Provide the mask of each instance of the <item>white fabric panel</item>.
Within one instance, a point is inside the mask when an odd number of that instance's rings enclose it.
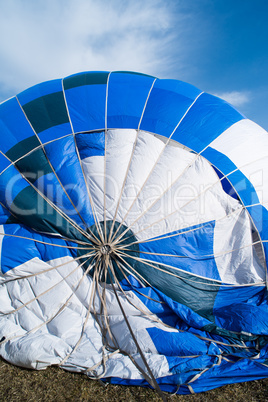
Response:
[[[173,185],[161,196],[155,195],[156,204],[147,211],[133,226],[133,230],[139,240],[143,240],[168,233],[183,228],[192,226],[213,220],[223,218],[226,214],[239,206],[238,202],[228,196],[223,190],[218,177],[214,170],[205,159],[201,157],[192,159],[189,158],[189,152],[175,147],[167,147],[170,148],[163,163],[171,163],[176,167],[177,160],[184,161],[185,168],[178,172],[174,171],[172,175],[172,181]],[[146,199],[149,199],[150,188],[145,188],[136,203],[136,217],[142,215],[146,209]],[[162,169],[162,178],[160,170],[155,178],[155,183],[165,181],[164,177],[166,173],[164,169]],[[132,222],[129,218],[128,225],[132,226]]]
[[[268,202],[268,189],[266,185],[268,178],[268,133],[262,128],[252,121],[247,119],[243,119],[233,125],[212,142],[209,147],[211,147],[227,156],[251,182],[255,188],[261,203]],[[260,176],[262,177],[260,182]]]
[[[1,354],[6,360],[21,366],[40,369],[52,364],[60,364],[62,360],[68,357],[62,367],[73,370],[82,371],[93,366],[102,360],[102,335],[93,315],[89,314],[83,335],[82,329],[86,319],[92,287],[92,280],[77,263],[69,257],[64,257],[45,263],[36,258],[9,271],[6,275],[2,275],[0,287],[0,301],[5,300],[5,305],[1,301],[0,340],[5,337],[7,341],[0,345]],[[148,314],[152,314],[132,291],[126,292],[128,298],[134,306],[128,302],[122,292],[118,290],[118,295],[140,345],[147,355],[149,363],[156,375],[161,376],[171,375],[166,358],[158,353],[146,329],[150,327],[157,327],[169,332],[162,324],[156,323],[142,313],[139,308]],[[106,292],[107,307],[111,329],[119,344],[122,349],[133,354],[141,366],[145,368],[139,356],[113,292],[111,285],[107,285]],[[111,357],[107,362],[106,376],[141,379],[142,375],[128,357],[118,353]],[[95,305],[96,312],[100,312],[101,304],[96,296]],[[103,369],[101,365],[95,369],[101,375]],[[80,338],[79,348],[73,351]],[[53,267],[51,271],[40,273]],[[82,277],[81,286],[77,286]],[[12,313],[15,308],[20,309]],[[36,297],[38,299],[29,302]],[[39,272],[39,275],[32,275]]]
[[[126,378],[130,378],[130,372],[133,379],[143,379],[143,376],[129,359],[122,355],[118,354],[113,357],[112,359],[108,360],[107,365],[106,376]],[[152,371],[153,375],[156,377],[162,377],[174,374],[169,371],[169,365],[165,356],[157,354],[144,353],[145,358]],[[142,369],[146,372],[147,370],[141,358],[138,354],[132,356]]]
[[[103,220],[104,196],[104,179],[106,182],[105,194],[106,202],[106,219],[113,219],[119,197],[131,156],[136,137],[136,130],[123,130],[108,130],[106,136],[106,155],[89,157],[82,160],[82,164],[96,211],[98,219],[101,221]]]
[[[164,147],[164,143],[152,135],[142,131],[140,131],[138,135],[137,141],[132,158],[128,176],[126,182],[123,192],[118,215],[119,220],[122,220],[126,214],[142,188],[148,176],[152,170],[160,154]],[[131,209],[128,219],[137,217],[136,212]]]
[[[140,194],[131,209],[126,221],[130,225],[141,215],[148,210],[143,220],[139,221],[133,228],[134,232],[141,230],[142,221],[149,225],[152,222],[154,222],[161,218],[161,214],[164,216],[174,211],[174,190],[167,191],[172,185],[172,184],[177,181],[181,174],[193,163],[196,158],[196,155],[185,151],[178,147],[170,146],[166,146],[151,174],[147,178],[144,174],[146,180],[147,180]],[[161,141],[147,133],[143,133],[144,136],[152,137],[152,140],[157,141]],[[129,182],[132,179],[134,187],[135,181],[135,177],[134,175],[130,177]],[[152,207],[153,203],[157,203],[153,209]],[[162,146],[159,151],[162,152]],[[174,215],[171,220],[174,221]]]
[[[97,155],[86,158],[81,161],[84,174],[86,178],[89,191],[93,206],[93,211],[96,215],[98,221],[103,221],[103,216],[104,194],[104,156]]]
[[[132,151],[134,146],[137,134],[136,130],[122,130],[108,130],[107,134],[106,149],[106,205],[107,219],[113,219],[117,206],[130,160],[131,160]]]
[[[36,257],[18,266],[14,269],[9,270],[5,273],[3,274],[0,270],[0,284],[5,282],[11,280],[18,278],[21,278],[28,275],[41,273],[51,268],[53,264],[47,264],[49,263],[43,261]]]
[[[254,252],[254,248],[252,247],[251,222],[245,209],[238,210],[231,215],[222,220],[216,222],[214,232],[214,249],[215,259],[219,273],[223,282],[237,284],[243,284],[261,282],[265,280],[265,271]],[[229,249],[231,252],[227,253],[225,252]]]

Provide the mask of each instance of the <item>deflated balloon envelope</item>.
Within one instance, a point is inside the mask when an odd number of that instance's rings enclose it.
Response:
[[[85,72],[34,86],[0,105],[0,230],[1,252],[0,297],[0,354],[4,359],[18,366],[41,369],[53,364],[116,384],[151,386],[157,390],[184,394],[203,391],[230,383],[268,377],[267,271],[266,260],[268,231],[267,216],[268,190],[265,179],[268,169],[268,133],[225,102],[181,81],[157,79],[151,76],[128,72]]]

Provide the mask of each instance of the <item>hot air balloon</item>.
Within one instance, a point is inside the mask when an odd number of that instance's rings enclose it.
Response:
[[[133,72],[83,72],[72,76],[41,83],[0,104],[0,232],[1,254],[0,295],[0,356],[18,366],[39,369],[54,365],[114,384],[148,386],[157,390],[162,396],[164,391],[183,394],[200,392],[227,384],[264,378],[268,376],[268,323],[267,290],[268,188],[265,181],[268,170],[268,136],[266,131],[240,113],[228,103],[181,81],[161,79]]]

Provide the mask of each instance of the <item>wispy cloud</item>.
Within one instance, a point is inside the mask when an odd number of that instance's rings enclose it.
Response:
[[[231,92],[214,93],[212,94],[219,97],[223,99],[234,106],[238,107],[242,107],[249,103],[251,99],[250,96],[250,92],[246,91],[229,91]]]
[[[41,81],[65,76],[79,71],[90,70],[133,70],[160,76],[168,74],[168,69],[172,62],[170,55],[174,36],[172,29],[172,6],[164,0],[138,0],[134,1],[116,0],[112,1],[104,0],[98,2],[94,0],[54,0],[26,2],[22,0],[0,0],[0,33],[1,37],[0,46],[1,61],[0,66],[0,92],[8,96]],[[178,22],[176,34],[184,27]],[[176,43],[179,49],[180,43]]]

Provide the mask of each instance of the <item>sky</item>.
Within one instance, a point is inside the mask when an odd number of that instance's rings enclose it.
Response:
[[[205,91],[225,99],[246,116],[268,130],[268,0],[7,0],[0,0],[0,102],[40,82],[65,76],[82,71],[100,70],[109,71],[124,70],[141,72],[161,78],[172,78],[188,82]]]

